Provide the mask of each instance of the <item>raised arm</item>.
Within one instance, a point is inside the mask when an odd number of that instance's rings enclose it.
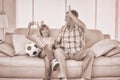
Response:
[[[35,22],[30,22],[28,25],[28,27],[26,37],[37,44],[39,48],[43,48],[45,46],[41,41],[36,35],[32,35],[31,32],[31,28],[33,24],[34,26]],[[38,26],[38,25],[37,24],[37,26]]]
[[[28,25],[26,37],[31,40],[34,41],[33,37],[31,35],[31,26],[34,25],[34,22],[30,22]]]
[[[70,6],[69,7],[69,12],[68,13],[71,18],[75,23],[76,24],[78,25],[83,32],[83,33],[86,32],[86,28],[87,30],[86,26],[82,21],[72,14]]]

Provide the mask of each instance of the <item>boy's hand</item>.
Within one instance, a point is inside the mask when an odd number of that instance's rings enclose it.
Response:
[[[41,21],[41,27],[44,23],[44,21]]]
[[[35,25],[36,24],[37,26],[37,22],[33,21],[31,22],[29,22],[29,26]]]

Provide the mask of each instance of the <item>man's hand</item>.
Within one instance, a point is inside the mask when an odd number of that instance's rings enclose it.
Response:
[[[69,10],[68,12],[70,15],[71,11],[71,6],[69,4]]]
[[[55,41],[53,45],[54,50],[55,49],[60,48],[60,45]]]
[[[74,16],[71,11],[71,6],[69,4],[69,8],[68,12],[69,18],[70,16],[72,20],[72,18],[71,16]]]

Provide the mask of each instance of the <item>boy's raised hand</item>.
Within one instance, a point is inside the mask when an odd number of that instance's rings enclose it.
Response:
[[[29,21],[29,26],[31,26],[35,24],[35,21],[31,21],[30,23]]]
[[[44,23],[44,21],[41,21],[41,27]]]

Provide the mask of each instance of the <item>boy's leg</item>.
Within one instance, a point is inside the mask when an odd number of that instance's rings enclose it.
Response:
[[[92,50],[88,49],[84,50],[76,54],[75,53],[74,59],[77,60],[83,60],[82,71],[82,76],[80,77],[87,79],[91,79],[92,72],[92,68],[94,57],[94,52]]]
[[[51,71],[49,61],[48,60],[46,56],[44,60],[45,60],[45,76],[44,80],[50,80]]]
[[[42,53],[42,55],[45,55],[47,57],[50,64],[50,68],[53,72],[54,71],[58,68],[59,64],[59,63],[54,57],[53,52],[51,46],[47,45],[46,45],[43,50]]]
[[[67,78],[66,74],[66,70],[65,57],[62,49],[59,48],[54,51],[55,58],[59,61],[60,67],[59,65],[60,71],[58,75],[58,78]]]
[[[46,45],[43,50],[44,55],[45,54],[49,61],[50,62],[54,59],[53,52],[49,45]]]

